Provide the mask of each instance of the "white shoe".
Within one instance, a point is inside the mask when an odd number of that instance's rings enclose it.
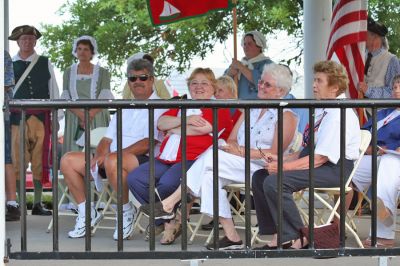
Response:
[[[123,212],[122,214],[123,222],[123,238],[124,240],[130,237],[133,232],[134,226],[135,217],[136,211],[136,207],[131,204],[131,209],[128,210]],[[113,238],[114,240],[118,240],[118,219],[116,219],[115,232],[114,230]]]
[[[82,216],[78,215],[74,229],[74,230],[68,232],[68,236],[71,238],[80,238],[85,236],[85,216]],[[91,220],[91,227],[93,227],[98,224],[101,220],[102,218],[102,214],[98,212],[99,211],[93,209],[92,212],[93,214],[94,212],[94,216]]]

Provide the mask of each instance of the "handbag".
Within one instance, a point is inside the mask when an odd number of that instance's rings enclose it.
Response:
[[[330,224],[329,224],[317,227],[314,228],[314,247],[317,249],[335,249],[339,248],[340,244],[340,236],[338,224],[332,223]],[[301,240],[304,236],[310,243],[309,238],[309,227],[304,227],[300,229],[300,238]]]

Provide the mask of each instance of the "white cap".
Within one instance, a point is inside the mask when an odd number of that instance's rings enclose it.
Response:
[[[139,52],[131,56],[127,59],[127,65],[128,65],[134,60],[143,59],[143,56],[146,54],[142,52]]]
[[[246,32],[243,37],[241,42],[242,48],[244,45],[244,40],[247,35],[252,35],[254,39],[257,46],[261,47],[262,51],[267,48],[266,40],[263,34],[258,31],[249,31],[251,32]]]
[[[97,46],[97,42],[96,41],[93,37],[85,35],[74,40],[72,53],[77,59],[77,55],[76,51],[77,47],[77,43],[82,40],[89,40],[91,43],[94,49],[93,48],[94,56],[98,54]]]

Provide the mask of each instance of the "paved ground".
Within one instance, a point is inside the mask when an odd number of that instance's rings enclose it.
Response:
[[[230,260],[228,259],[206,260],[197,264],[199,265],[242,265],[249,262],[253,265],[271,265],[308,265],[306,266],[321,265],[327,266],[332,265],[378,265],[378,259],[369,257],[355,257],[353,258],[339,258],[323,260],[296,258],[276,259],[239,259]],[[161,265],[165,266],[174,265],[190,265],[190,262],[177,260],[135,260],[126,261],[122,260],[80,261],[21,261],[11,260],[9,265],[96,265],[100,263],[103,265],[125,265],[132,264],[152,266],[153,265]],[[45,233],[51,217],[40,217],[28,215],[27,232],[28,238],[27,245],[28,251],[52,251],[52,233]],[[68,239],[67,232],[73,228],[75,217],[71,216],[60,216],[59,233],[59,243],[60,251],[83,251],[85,247],[84,239]],[[113,230],[99,229],[92,238],[92,250],[102,252],[113,251],[117,251],[117,242],[112,239]],[[12,248],[12,252],[20,250],[20,222],[7,222],[6,226],[7,238],[11,238]],[[124,251],[146,251],[148,248],[148,242],[143,241],[143,234],[135,231],[132,239],[124,242]],[[360,237],[363,239],[368,235],[370,221],[367,217],[356,218],[356,223]],[[188,250],[196,251],[204,249],[205,237],[196,237],[192,245],[188,245]],[[163,246],[158,243],[160,237],[156,237],[156,250],[165,251],[175,251],[180,250],[180,246],[179,241],[173,245],[169,246]],[[356,247],[356,243],[354,237],[348,233],[346,246],[351,247]],[[400,265],[400,257],[388,260],[390,266]],[[108,220],[103,222],[102,225],[114,226],[115,221]],[[195,215],[190,218],[194,220],[198,219],[199,215]],[[400,240],[398,236],[396,245],[400,247]],[[144,225],[148,222],[144,218],[141,223]],[[239,232],[243,235],[243,229]]]
[[[323,260],[297,258],[295,259],[239,259],[231,260],[227,259],[199,261],[197,265],[202,266],[242,266],[251,263],[252,266],[290,266],[294,265],[299,266],[317,266],[321,265],[328,266],[335,266],[339,265],[343,266],[350,265],[356,266],[360,265],[365,266],[380,266],[378,258],[363,257],[353,258],[346,257],[346,258],[327,259]],[[107,261],[101,261],[101,265],[109,266],[120,265],[135,265],[158,266],[188,265],[195,266],[195,262],[190,263],[189,261],[171,260],[139,260],[135,261],[129,260],[111,260]],[[81,266],[98,265],[99,261],[83,261],[72,260],[68,261],[10,261],[9,265],[12,266],[29,265],[36,266],[51,266],[49,265],[66,266],[74,265]],[[400,257],[396,257],[394,258],[387,258],[387,266],[396,266],[400,265]]]

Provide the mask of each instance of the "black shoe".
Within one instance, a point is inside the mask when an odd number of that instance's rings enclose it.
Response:
[[[6,205],[7,210],[6,215],[6,221],[19,221],[20,219],[20,210],[19,206]]]
[[[230,240],[225,236],[219,240],[219,246],[218,250],[236,250],[243,249],[244,247],[242,240],[235,242]],[[214,250],[214,247],[213,242],[211,242],[205,247],[209,250]]]
[[[364,204],[361,209],[361,215],[371,215],[372,213],[371,209],[369,204],[367,203],[368,204]]]
[[[156,202],[154,208],[154,215],[155,219],[163,219],[167,220],[175,218],[175,213],[174,211],[169,213],[170,212],[166,212],[163,210],[163,206],[161,202]],[[143,204],[142,206],[141,204],[140,211],[142,212],[148,216],[150,216],[150,204]]]
[[[201,229],[205,231],[209,231],[214,229],[214,223],[212,219],[208,224],[205,224],[201,225]],[[222,229],[222,225],[220,223],[218,227],[220,229]]]
[[[36,203],[32,206],[32,210],[31,214],[33,215],[48,216],[52,215],[52,211],[49,210],[44,207],[43,207],[42,203]]]
[[[309,247],[309,245],[307,244],[302,247],[299,249],[308,249]],[[291,249],[296,250],[296,248],[290,247],[287,249]]]
[[[277,248],[277,246],[269,246],[267,243],[266,245],[259,247],[251,248],[254,250],[276,250]],[[282,249],[290,249],[292,245],[292,241],[287,242],[282,244]]]

